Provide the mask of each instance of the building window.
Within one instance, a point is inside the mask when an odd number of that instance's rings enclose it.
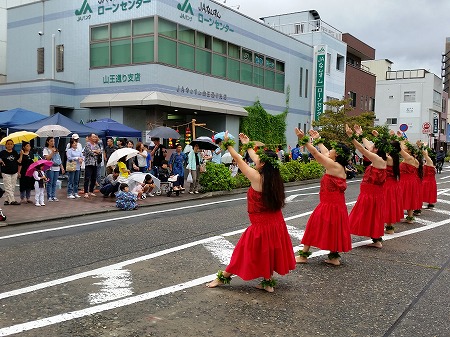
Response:
[[[415,102],[416,100],[416,92],[414,91],[405,91],[404,94],[404,102]]]
[[[375,99],[371,97],[369,99],[369,111],[370,111],[374,112],[375,110]]]
[[[184,69],[218,77],[275,91],[284,92],[285,80],[285,63],[280,60],[226,41],[162,18],[156,17],[149,17],[89,27],[90,29],[90,67],[94,68],[129,65],[156,62]]]
[[[351,100],[350,105],[354,108],[356,108],[357,102],[357,96],[355,92],[351,92],[350,90],[349,95],[349,96]]]
[[[387,118],[386,124],[387,123],[389,125],[397,125],[397,118]]]
[[[344,63],[345,57],[341,55],[337,54],[336,69],[340,71],[344,71]]]
[[[301,66],[300,68],[299,85],[299,95],[301,98],[303,94],[302,89],[303,91],[303,69]]]
[[[43,74],[44,72],[44,48],[38,48],[37,51],[37,73],[39,74]]]
[[[331,64],[331,54],[329,53],[327,53],[326,62],[326,74],[330,74]]]
[[[306,98],[308,97],[307,92],[308,94],[308,83],[309,79],[308,74],[308,69],[305,69],[305,93],[304,97]]]
[[[441,107],[441,101],[442,101],[441,97],[441,93],[437,92],[439,91],[433,90],[433,104],[439,107]]]
[[[63,72],[64,70],[64,45],[61,44],[56,46],[56,71],[59,72]]]

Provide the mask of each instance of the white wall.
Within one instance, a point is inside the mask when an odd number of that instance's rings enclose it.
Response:
[[[377,81],[376,88],[376,103],[375,112],[377,120],[376,125],[385,125],[388,118],[397,118],[397,125],[389,125],[390,129],[398,130],[401,124],[406,124],[408,127],[406,134],[410,142],[415,143],[418,139],[428,143],[429,139],[428,134],[423,134],[422,129],[423,123],[427,122],[433,125],[433,120],[435,112],[442,111],[442,105],[433,104],[433,93],[435,90],[442,93],[442,86],[439,78],[435,75],[431,73],[427,73],[425,78],[388,80]],[[404,102],[404,91],[415,91],[416,95],[415,102]]]

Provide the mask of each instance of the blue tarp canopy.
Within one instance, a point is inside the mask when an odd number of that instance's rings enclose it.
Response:
[[[132,128],[113,120],[108,118],[103,119],[93,122],[88,123],[85,125],[104,132],[106,136],[129,137],[133,137],[142,138],[142,132],[138,130]]]
[[[22,124],[35,122],[43,119],[47,116],[35,112],[20,108],[16,108],[6,111],[0,112],[0,127],[5,128],[10,128]]]
[[[18,131],[22,130],[34,132],[43,126],[50,125],[58,125],[63,126],[70,130],[71,134],[76,133],[81,136],[86,136],[92,133],[96,133],[98,136],[103,137],[105,133],[96,129],[87,126],[79,123],[59,113],[58,113],[46,118],[33,123],[18,125],[12,128],[13,130]]]

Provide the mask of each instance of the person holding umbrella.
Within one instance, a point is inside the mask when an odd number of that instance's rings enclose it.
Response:
[[[49,180],[45,175],[44,170],[43,172],[44,163],[40,163],[39,165],[36,165],[33,173],[33,177],[35,181],[35,206],[45,206],[44,200],[45,190],[45,183],[49,181]]]
[[[21,202],[24,203],[33,203],[30,199],[31,195],[31,190],[34,189],[34,179],[26,175],[26,171],[33,162],[33,157],[31,151],[31,147],[30,142],[22,141],[22,149],[21,149],[18,162],[19,162],[19,172],[18,176],[20,180],[19,186]]]
[[[0,161],[1,169],[5,191],[6,196],[5,197],[4,205],[20,205],[20,203],[16,201],[14,195],[15,187],[17,180],[19,169],[19,154],[13,149],[14,145],[13,140],[9,139],[5,141],[5,149],[0,152]]]
[[[64,166],[63,168],[61,157],[58,150],[55,146],[55,141],[54,137],[48,136],[45,143],[45,147],[43,150],[43,155],[45,159],[53,162],[52,166],[47,173],[49,181],[46,188],[47,190],[47,197],[48,201],[60,201],[56,196],[56,186],[58,179],[60,171],[63,175],[65,173]]]
[[[151,148],[151,156],[153,160],[153,165],[151,169],[151,173],[155,176],[159,175],[158,174],[158,170],[162,165],[162,161],[165,160],[167,153],[165,146],[160,143],[160,138],[158,137],[152,137],[151,140],[154,144],[154,146],[149,148]]]

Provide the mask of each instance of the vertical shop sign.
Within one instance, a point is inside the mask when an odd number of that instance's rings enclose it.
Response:
[[[326,57],[325,53],[325,49],[323,46],[319,46],[317,53],[316,66],[316,72],[315,95],[315,105],[314,120],[318,120],[319,116],[322,114],[323,110],[324,89],[325,71]]]

